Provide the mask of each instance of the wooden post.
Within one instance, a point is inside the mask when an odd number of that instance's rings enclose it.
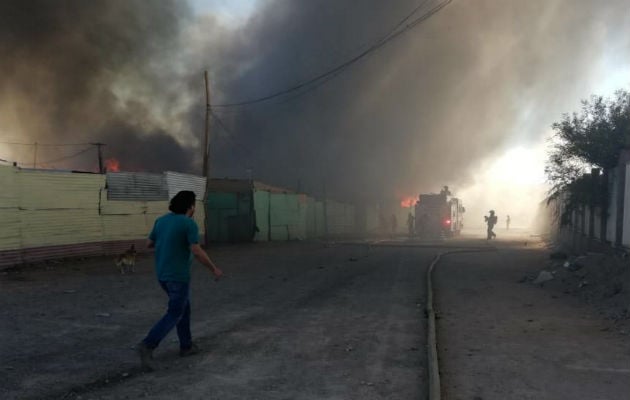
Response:
[[[99,171],[100,174],[104,174],[106,172],[103,163],[102,148],[105,144],[103,143],[98,142],[94,143],[90,143],[98,148],[97,149],[98,165]]]
[[[210,103],[210,95],[207,69],[204,73],[206,103],[205,126],[204,138],[202,175],[206,180],[206,190],[205,197],[203,200],[203,205],[206,210],[206,217],[204,233],[204,247],[208,247],[208,224],[209,218],[207,204],[210,183],[208,178],[209,174],[209,140],[210,110],[211,112]]]

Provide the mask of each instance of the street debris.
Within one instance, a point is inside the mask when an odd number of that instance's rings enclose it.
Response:
[[[543,283],[554,279],[554,275],[551,272],[544,270],[540,272],[538,276],[532,283],[538,285]]]
[[[563,264],[564,268],[565,268],[571,271],[576,271],[580,270],[584,268],[584,264],[579,261],[582,260],[586,257],[582,256],[576,258],[572,261],[566,260]]]
[[[624,256],[624,251],[619,251],[612,253],[604,253],[590,252],[577,256],[569,255],[564,259],[565,252],[557,251],[549,256],[550,260],[535,280],[530,280],[535,284],[541,284],[552,279],[556,282],[553,286],[563,293],[577,296],[586,302],[596,307],[602,315],[611,320],[615,321],[615,329],[619,332],[624,329],[630,322],[630,279],[630,267]],[[518,282],[525,282],[528,278],[524,277]]]
[[[107,318],[111,317],[111,314],[109,313],[98,313],[95,315],[99,317],[103,317]]]

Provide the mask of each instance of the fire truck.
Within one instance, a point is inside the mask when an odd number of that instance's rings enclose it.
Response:
[[[426,237],[450,237],[459,235],[463,227],[463,216],[465,210],[460,199],[452,197],[447,185],[437,194],[433,193],[429,194],[420,194],[415,206],[415,231],[416,235]]]

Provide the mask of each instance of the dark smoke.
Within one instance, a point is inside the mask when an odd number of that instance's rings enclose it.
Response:
[[[281,98],[260,105],[235,109],[215,109],[226,129],[215,121],[212,130],[212,176],[252,176],[269,183],[347,199],[377,199],[437,190],[445,183],[456,189],[470,181],[470,170],[487,157],[495,155],[511,144],[527,144],[537,140],[563,112],[574,109],[578,99],[589,95],[600,79],[606,59],[629,64],[628,6],[624,0],[597,2],[586,0],[535,1],[457,0],[423,24],[352,67],[332,81],[303,96]],[[363,50],[383,35],[420,2],[411,0],[314,1],[264,0],[242,28],[228,28],[213,16],[195,16],[180,2],[119,1],[3,2],[0,6],[0,54],[5,62],[0,63],[0,129],[9,126],[31,139],[52,141],[99,140],[108,143],[108,153],[122,157],[121,164],[150,170],[171,169],[199,171],[199,139],[203,128],[203,69],[210,70],[213,104],[258,97],[319,74]],[[425,11],[439,0],[427,0]]]
[[[57,1],[39,0],[16,1],[0,1],[0,127],[1,137],[24,142],[63,143],[104,142],[106,156],[119,158],[123,169],[154,171],[169,169],[191,171],[198,162],[189,146],[196,141],[189,138],[187,147],[174,139],[190,136],[191,129],[183,118],[174,114],[172,91],[180,89],[165,81],[183,24],[191,14],[184,3],[175,0],[154,2],[139,0]],[[95,150],[89,160],[85,156],[61,162],[55,166],[93,169],[96,165]],[[40,160],[60,158],[76,149],[40,147]],[[172,117],[178,118],[185,123],[175,124]]]
[[[528,142],[540,137],[558,115],[588,93],[590,73],[604,52],[621,39],[628,45],[627,35],[621,35],[628,23],[628,7],[625,2],[556,1],[456,1],[424,24],[313,93],[287,103],[247,108],[235,116],[226,115],[245,154],[259,176],[295,187],[297,181],[307,182],[310,190],[321,192],[324,180],[330,193],[373,198],[401,193],[437,190],[443,184],[458,186],[468,181],[470,168],[513,141]],[[227,101],[251,97],[288,86],[324,70],[362,49],[383,34],[419,2],[400,0],[395,2],[371,1],[356,2],[331,0],[308,2],[279,0],[266,3],[242,33],[245,38],[231,64],[250,66],[243,74],[217,73],[215,79]],[[227,156],[219,165],[233,165]],[[627,45],[622,56],[628,58]]]

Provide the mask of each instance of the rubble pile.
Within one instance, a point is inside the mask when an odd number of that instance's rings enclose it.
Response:
[[[602,315],[618,324],[623,332],[630,332],[630,322],[630,260],[626,253],[611,254],[595,253],[588,253],[584,255],[574,256],[559,249],[550,253],[549,260],[537,275],[523,277],[520,282],[528,282],[548,289],[561,291],[565,294],[576,296],[597,309]]]

